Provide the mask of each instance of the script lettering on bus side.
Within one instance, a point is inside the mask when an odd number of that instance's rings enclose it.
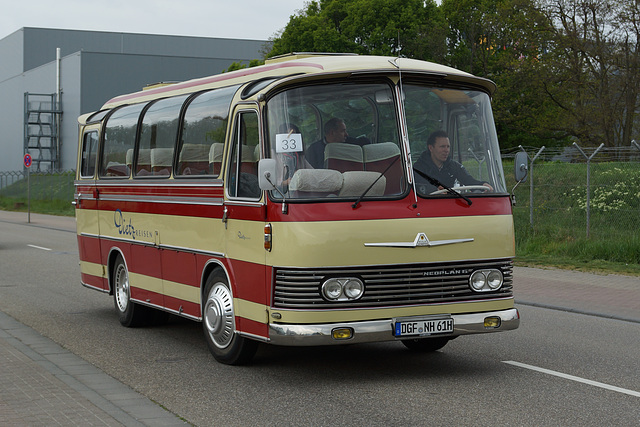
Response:
[[[117,230],[120,235],[130,236],[134,240],[137,238],[153,238],[152,232],[147,230],[140,230],[135,228],[130,217],[128,220],[127,220],[121,210],[117,209],[114,213],[114,223]]]

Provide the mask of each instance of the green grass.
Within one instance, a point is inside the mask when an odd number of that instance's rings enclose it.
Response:
[[[28,203],[29,199],[31,212],[55,215],[74,216],[74,209],[71,203],[73,199],[75,174],[72,171],[58,174],[46,174],[32,173],[29,179],[29,187],[27,178],[18,181],[0,190],[0,209],[4,210],[21,211],[26,212],[28,209]]]
[[[516,231],[516,242],[517,264],[536,266],[541,265],[575,269],[623,274],[640,275],[640,181],[640,166],[631,162],[624,163],[614,162],[592,164],[591,169],[589,229],[587,235],[586,186],[587,164],[542,162],[534,165],[533,225],[531,224],[529,182],[520,185],[516,192],[517,205],[514,209],[514,220]],[[505,163],[505,170],[510,171],[513,165]]]
[[[528,266],[551,266],[560,268],[621,274],[640,275],[640,168],[637,163],[607,163],[592,165],[592,191],[589,237],[586,230],[586,164],[543,162],[534,166],[534,194],[533,227],[530,223],[529,183],[520,184],[516,192],[518,203],[514,209],[514,219],[516,234],[516,264]],[[31,211],[37,213],[73,216],[73,173],[56,175],[45,175],[31,174]],[[25,179],[0,190],[0,209],[27,211],[27,183]],[[511,178],[512,164],[505,162],[506,177]],[[508,182],[508,188],[512,188],[515,182]]]

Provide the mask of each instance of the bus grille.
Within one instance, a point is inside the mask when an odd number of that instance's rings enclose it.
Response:
[[[450,303],[512,297],[512,263],[510,259],[471,261],[431,264],[417,264],[344,268],[275,268],[275,284],[273,300],[273,307],[297,309],[358,308]],[[365,284],[365,294],[358,300],[351,302],[330,302],[323,299],[320,292],[320,285],[329,277],[359,277]],[[501,289],[495,292],[472,292],[469,286],[469,276],[474,270],[492,268],[501,270],[504,277],[504,283]]]

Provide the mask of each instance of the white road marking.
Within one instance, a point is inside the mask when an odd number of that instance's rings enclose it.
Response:
[[[53,250],[52,249],[44,247],[28,244],[27,246],[38,249],[49,251]]]
[[[547,374],[594,386],[617,392],[626,394],[637,397],[640,397],[640,392],[606,384],[582,378],[543,368],[514,361],[502,361],[505,363],[523,368],[532,370]]]

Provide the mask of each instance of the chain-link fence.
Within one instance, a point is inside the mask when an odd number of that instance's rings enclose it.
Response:
[[[634,236],[640,239],[640,146],[634,142],[630,147],[607,148],[602,146],[595,148],[582,148],[576,144],[562,149],[533,148],[525,150],[529,157],[529,175],[526,183],[520,184],[515,191],[516,203],[513,212],[517,230],[529,230],[546,234],[559,241],[582,238],[605,239]],[[507,178],[513,180],[512,160],[515,153],[503,153]]]
[[[22,209],[26,207],[27,203],[36,204],[40,202],[46,203],[45,212],[61,214],[72,214],[71,201],[73,200],[75,171],[63,170],[48,170],[37,172],[17,171],[8,171],[0,172],[0,208],[9,209]]]

